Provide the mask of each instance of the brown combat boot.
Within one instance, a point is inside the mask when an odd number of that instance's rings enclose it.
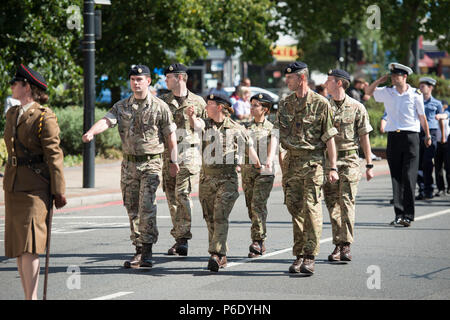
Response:
[[[302,263],[300,267],[300,271],[301,273],[312,274],[314,273],[315,260],[314,259],[316,258],[312,255],[305,255]]]
[[[208,262],[208,270],[215,272],[219,272],[219,268],[223,268],[226,267],[227,263],[227,259],[225,255],[213,254],[212,253]]]
[[[139,265],[140,260],[142,251],[142,248],[137,246],[136,247],[136,253],[131,259],[124,262],[124,266],[125,268],[129,268],[138,267]]]
[[[144,243],[142,247],[142,252],[140,261],[139,266],[140,269],[144,269],[151,270],[152,268],[152,243],[149,244],[145,243]]]
[[[265,245],[263,240],[253,240],[252,244],[249,246],[249,250],[250,252],[248,255],[249,258],[253,258],[261,256],[264,254],[265,254],[266,250]]]
[[[339,261],[342,259],[340,258],[341,252],[341,247],[340,245],[336,245],[334,250],[328,257],[328,261],[333,262]]]
[[[289,273],[300,273],[300,266],[302,265],[303,261],[303,255],[298,255],[297,258],[289,268]]]
[[[350,251],[350,243],[343,243],[345,244],[341,245],[340,252],[340,260],[343,261],[351,261],[352,257]]]
[[[175,244],[168,250],[168,255],[174,255],[187,256],[188,252],[188,240],[183,238],[181,239],[177,239]]]

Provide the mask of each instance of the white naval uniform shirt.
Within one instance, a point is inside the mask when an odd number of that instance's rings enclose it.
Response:
[[[408,88],[404,93],[400,94],[395,87],[377,87],[373,94],[375,101],[384,103],[387,116],[387,121],[385,129],[386,132],[390,132],[398,130],[420,132],[420,126],[419,115],[425,115],[423,96],[421,93],[417,92],[417,89],[407,84]]]

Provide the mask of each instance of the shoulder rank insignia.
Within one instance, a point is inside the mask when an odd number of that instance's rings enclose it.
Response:
[[[416,93],[420,95],[423,93],[419,90],[421,89],[416,89]]]

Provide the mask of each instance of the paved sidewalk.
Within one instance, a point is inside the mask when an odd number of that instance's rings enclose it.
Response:
[[[66,182],[66,195],[68,203],[64,208],[73,208],[115,201],[121,201],[122,197],[120,187],[120,179],[121,161],[111,163],[95,165],[95,188],[83,188],[83,166],[69,167],[64,170]],[[375,166],[374,169],[375,175],[388,174],[389,170],[386,159],[379,161],[374,161]],[[274,186],[281,186],[281,173],[279,165],[275,164],[276,174]],[[0,216],[4,216],[4,192],[0,192]],[[157,199],[165,199],[165,195],[160,184],[160,186],[157,191]],[[192,190],[193,196],[198,195],[198,175]],[[364,168],[365,161],[363,159],[361,167],[361,171],[365,171]],[[3,178],[0,178],[0,185],[3,186]]]

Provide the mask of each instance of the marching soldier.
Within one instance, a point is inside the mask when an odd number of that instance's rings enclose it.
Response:
[[[273,155],[276,148],[277,140],[271,137],[273,125],[265,117],[273,105],[273,99],[268,95],[264,93],[259,93],[251,97],[251,114],[254,118],[249,123],[247,127],[248,133],[252,139],[259,158],[263,165],[268,167],[270,171],[262,173],[251,164],[250,165],[247,157],[246,164],[242,166],[241,176],[249,217],[252,223],[251,230],[251,236],[252,242],[249,248],[249,259],[263,255],[266,251],[264,242],[267,236],[266,219],[267,221],[267,202],[272,189],[274,180],[273,165]]]
[[[333,184],[326,182],[324,186],[324,199],[329,212],[332,228],[333,242],[335,249],[328,257],[328,261],[351,261],[350,246],[354,239],[355,203],[358,183],[361,177],[358,149],[361,144],[366,160],[366,175],[368,181],[373,177],[369,134],[373,129],[370,124],[368,113],[362,104],[345,93],[350,84],[350,76],[346,71],[335,69],[328,72],[328,78],[325,84],[332,97],[330,101],[334,120],[334,125],[338,131],[335,140],[337,152],[337,164],[339,179],[337,183]]]
[[[172,114],[177,128],[178,150],[179,154],[178,158],[180,169],[176,177],[172,177],[169,172],[170,154],[167,148],[164,153],[163,178],[163,188],[166,194],[172,220],[173,227],[171,233],[176,242],[168,251],[169,256],[178,254],[185,257],[188,253],[188,242],[192,237],[191,229],[192,205],[190,194],[192,190],[193,180],[200,170],[201,160],[199,151],[201,138],[198,133],[201,133],[202,127],[195,127],[194,119],[197,118],[205,118],[205,102],[203,98],[189,91],[186,86],[187,78],[187,68],[181,64],[176,63],[169,66],[165,71],[167,88],[172,91],[162,96],[161,99],[167,103]],[[189,117],[186,112],[186,108],[193,105],[195,113],[195,117]]]
[[[130,222],[131,234],[130,238],[136,249],[136,253],[131,260],[125,262],[124,267],[139,267],[145,269],[152,269],[152,245],[157,242],[158,236],[157,222],[156,191],[160,183],[160,177],[162,169],[162,154],[164,150],[164,142],[167,141],[169,152],[171,156],[170,171],[171,175],[175,176],[179,169],[177,162],[176,126],[171,113],[166,103],[148,92],[148,88],[151,82],[150,72],[148,67],[144,65],[134,65],[128,75],[133,95],[114,104],[107,114],[90,128],[83,136],[83,142],[90,142],[94,136],[117,125],[122,142],[123,158],[121,173],[121,186],[124,205],[127,210]]]
[[[5,255],[12,258],[16,256],[18,269],[25,295],[25,300],[37,299],[37,293],[39,274],[39,254],[43,254],[46,249],[48,234],[48,215],[54,201],[56,208],[61,208],[66,204],[65,191],[65,183],[63,171],[63,153],[60,147],[59,128],[55,114],[47,107],[41,106],[49,100],[45,92],[48,86],[42,75],[30,68],[21,64],[11,82],[12,97],[20,101],[20,105],[12,106],[6,114],[6,123],[4,135],[8,156],[3,183],[5,195]]]
[[[227,252],[228,219],[233,206],[239,195],[238,188],[238,179],[236,169],[237,164],[240,163],[239,155],[245,152],[246,146],[248,146],[248,156],[256,168],[262,168],[256,153],[253,148],[251,140],[244,127],[231,120],[229,116],[233,111],[229,97],[222,95],[208,95],[206,107],[208,118],[204,120],[204,128],[205,132],[202,145],[202,154],[203,158],[199,188],[199,199],[202,205],[203,215],[207,225],[209,245],[208,250],[210,254],[208,265],[209,270],[215,272],[226,266],[227,262],[226,256]],[[189,107],[189,113],[194,114],[194,107]]]
[[[285,69],[286,83],[288,87],[293,93],[280,101],[277,117],[274,128],[279,130],[280,141],[283,148],[288,151],[283,161],[284,168],[283,177],[283,184],[285,192],[285,202],[289,211],[292,216],[294,239],[293,253],[297,258],[290,267],[288,272],[314,274],[315,257],[319,252],[322,225],[321,191],[324,177],[324,152],[327,147],[330,169],[328,176],[329,182],[334,183],[339,179],[336,166],[336,152],[334,138],[338,131],[333,127],[331,107],[327,99],[309,89],[308,84],[309,71],[306,64],[302,62],[294,62]]]

